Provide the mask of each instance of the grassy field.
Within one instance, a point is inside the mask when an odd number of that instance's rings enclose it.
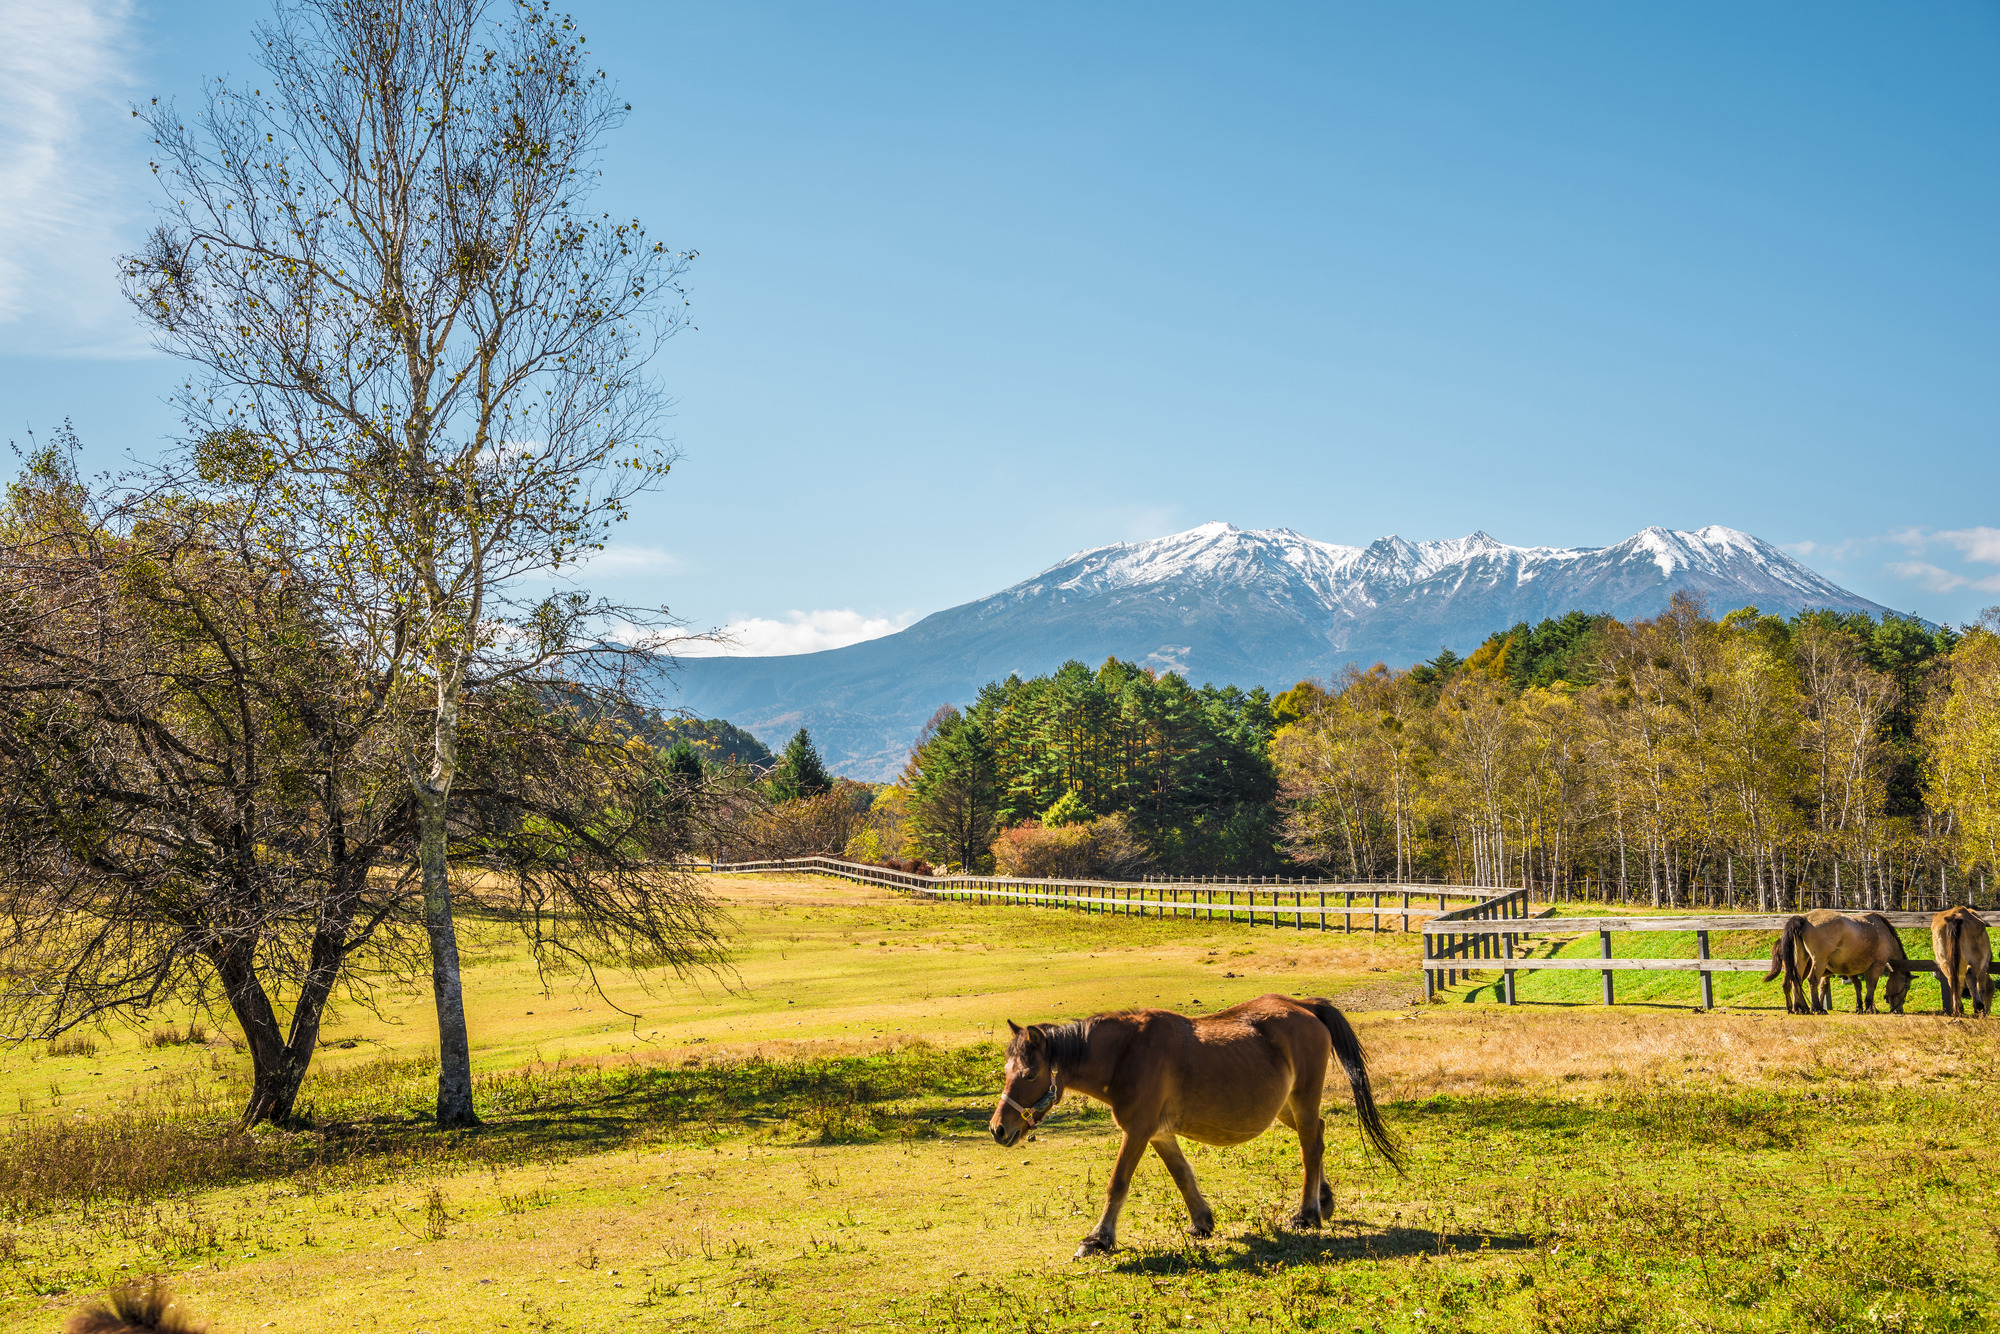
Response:
[[[164,1273],[189,1309],[223,1331],[724,1329],[1943,1330],[1987,1328],[2000,1278],[1993,1077],[2000,1027],[1923,1016],[1792,1018],[1777,1008],[1776,986],[1745,992],[1715,1015],[1672,1006],[1490,1005],[1483,984],[1416,1005],[1415,940],[930,904],[836,882],[718,881],[736,913],[739,947],[730,978],[610,994],[635,1020],[555,977],[546,989],[515,943],[474,929],[470,981],[486,1130],[449,1136],[430,1128],[428,996],[341,1015],[307,1093],[314,1129],[228,1135],[245,1062],[223,1039],[189,1043],[184,1017],[167,1032],[98,1034],[95,1052],[17,1051],[0,1072],[0,1324],[52,1332],[81,1299],[123,1276]],[[1004,1025],[1135,1004],[1206,1012],[1266,991],[1329,994],[1353,1012],[1411,1165],[1407,1179],[1361,1158],[1344,1089],[1334,1091],[1329,1163],[1337,1221],[1316,1235],[1284,1230],[1296,1190],[1297,1144],[1282,1128],[1236,1150],[1189,1149],[1219,1222],[1213,1239],[1188,1241],[1179,1197],[1155,1160],[1142,1167],[1114,1256],[1077,1263],[1066,1258],[1098,1212],[1117,1133],[1103,1109],[1066,1101],[1031,1142],[1003,1152],[986,1135]]]

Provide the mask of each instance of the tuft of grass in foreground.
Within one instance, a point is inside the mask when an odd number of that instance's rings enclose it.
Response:
[[[147,1038],[147,1045],[155,1049],[187,1045],[204,1045],[208,1040],[207,1028],[198,1020],[190,1020],[183,1029],[177,1029],[170,1024],[153,1028]]]

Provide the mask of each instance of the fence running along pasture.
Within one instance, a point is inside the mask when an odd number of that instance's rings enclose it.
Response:
[[[1532,912],[1529,889],[1438,885],[1174,880],[1124,882],[927,876],[817,855],[794,859],[694,865],[712,873],[805,872],[912,891],[934,899],[985,904],[1015,904],[1127,916],[1171,917],[1306,929],[1332,930],[1328,920],[1339,916],[1342,931],[1353,932],[1355,917],[1370,918],[1369,930],[1381,932],[1385,916],[1403,933],[1419,918],[1425,999],[1473,972],[1501,970],[1503,1002],[1516,1004],[1515,973],[1525,970],[1594,970],[1602,973],[1603,1004],[1614,1004],[1616,971],[1688,971],[1698,973],[1702,1009],[1714,1008],[1713,973],[1768,970],[1769,959],[1711,958],[1710,931],[1781,930],[1791,914],[1734,913],[1709,916],[1555,917],[1556,905]],[[1696,934],[1697,958],[1613,958],[1611,938],[1614,932],[1690,932]],[[1517,946],[1531,935],[1598,933],[1601,958],[1517,957]],[[1894,911],[1880,913],[1896,928],[1928,930],[1932,912]],[[1938,974],[1934,962],[1912,959],[1906,965],[1912,974]],[[1980,913],[1989,926],[2000,926],[2000,909]],[[1448,900],[1471,900],[1461,907],[1448,908]]]
[[[1014,904],[1125,916],[1178,918],[1304,929],[1355,931],[1355,918],[1369,919],[1363,930],[1382,932],[1385,917],[1396,931],[1412,931],[1412,922],[1452,913],[1448,901],[1472,900],[1466,912],[1496,900],[1524,899],[1524,891],[1468,886],[1235,881],[1084,881],[955,876],[931,877],[826,856],[780,860],[698,864],[715,873],[808,872],[907,890],[940,900],[989,904]]]
[[[1426,1000],[1434,996],[1439,985],[1448,986],[1471,971],[1492,971],[1495,963],[1468,967],[1469,960],[1497,961],[1503,976],[1501,992],[1504,1003],[1514,1004],[1516,971],[1585,970],[1601,972],[1603,1004],[1614,1005],[1616,971],[1689,971],[1698,973],[1702,1009],[1714,1009],[1714,972],[1768,971],[1770,958],[1713,958],[1710,954],[1710,931],[1781,931],[1791,914],[1733,914],[1704,916],[1605,918],[1593,917],[1553,918],[1553,907],[1534,919],[1534,934],[1599,934],[1600,958],[1516,957],[1516,944],[1528,934],[1519,926],[1488,919],[1508,914],[1483,911],[1491,905],[1478,905],[1433,917],[1422,926]],[[1696,936],[1697,958],[1612,958],[1613,932],[1691,932]],[[1892,911],[1879,913],[1896,929],[1929,930],[1932,912]],[[1905,964],[1909,973],[1938,975],[1941,997],[1945,983],[1933,961],[1912,959]],[[1989,926],[2000,925],[2000,910],[1980,913]]]

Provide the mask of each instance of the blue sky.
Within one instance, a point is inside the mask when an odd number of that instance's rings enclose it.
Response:
[[[995,590],[1083,547],[1225,520],[1344,542],[1489,533],[1519,544],[1602,545],[1648,525],[1726,524],[1764,536],[1878,602],[1957,622],[2000,600],[2000,15],[1993,4],[810,5],[575,2],[573,7],[636,111],[607,159],[602,205],[701,255],[690,276],[693,323],[659,363],[684,461],[591,575],[606,592],[669,606],[698,626],[753,621],[746,642],[779,649],[831,645]],[[195,93],[202,75],[250,76],[255,3],[0,0],[0,420],[13,440],[72,417],[99,461],[156,453],[177,426],[162,401],[176,367],[149,353],[117,301],[110,265],[145,229],[152,186],[128,101]]]

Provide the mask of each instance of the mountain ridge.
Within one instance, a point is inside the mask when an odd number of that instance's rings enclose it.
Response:
[[[1680,588],[1707,597],[1721,610],[1748,604],[1783,615],[1815,606],[1882,614],[1888,609],[1839,587],[1754,535],[1713,524],[1691,532],[1653,526],[1607,548],[1514,547],[1479,531],[1462,538],[1414,542],[1391,534],[1362,547],[1321,542],[1289,529],[1242,529],[1217,520],[1167,537],[1087,548],[985,598],[933,613],[894,635],[800,656],[684,658],[674,672],[680,707],[733,721],[774,746],[798,726],[810,727],[831,769],[860,778],[892,778],[918,728],[940,704],[968,702],[986,681],[1045,672],[1073,657],[1093,664],[1113,655],[1203,682],[1284,688],[1307,676],[1328,677],[1348,663],[1408,665],[1448,647],[1466,653],[1492,631],[1577,610],[1631,618],[1657,614]]]

